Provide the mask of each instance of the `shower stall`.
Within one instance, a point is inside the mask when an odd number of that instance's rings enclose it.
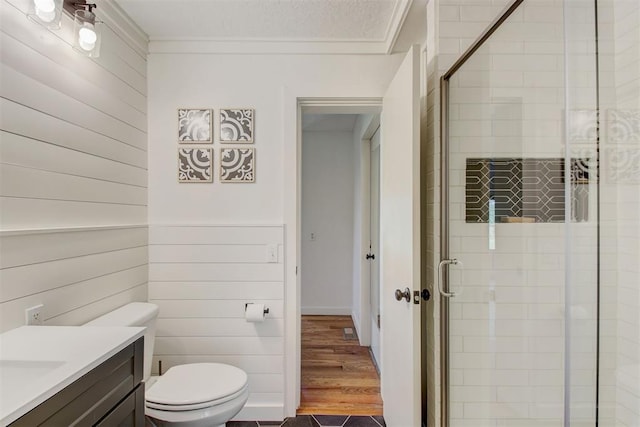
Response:
[[[440,425],[478,427],[573,426],[640,427],[640,0],[514,0],[441,78],[440,264],[435,268],[435,292],[440,294]],[[439,3],[458,5],[460,11],[470,2],[445,0]]]

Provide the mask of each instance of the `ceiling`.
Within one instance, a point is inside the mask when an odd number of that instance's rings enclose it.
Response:
[[[125,13],[148,35],[150,42],[150,51],[160,52],[178,48],[178,44],[187,50],[222,50],[234,48],[234,52],[248,49],[258,52],[274,50],[290,53],[391,53],[413,4],[426,4],[426,0],[116,0]]]

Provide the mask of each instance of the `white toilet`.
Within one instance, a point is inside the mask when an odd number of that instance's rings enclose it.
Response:
[[[172,367],[160,377],[150,377],[155,335],[155,325],[159,307],[154,304],[137,302],[128,304],[85,324],[89,326],[147,326],[144,337],[145,414],[158,426],[205,427],[222,427],[242,409],[248,398],[247,374],[241,369],[228,365],[216,363],[200,363],[180,365]]]

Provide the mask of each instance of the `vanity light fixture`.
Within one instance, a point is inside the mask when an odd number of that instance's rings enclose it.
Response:
[[[97,20],[93,9],[97,5],[83,2],[81,3],[76,2],[72,3],[65,0],[65,9],[67,9],[67,5],[71,5],[74,9],[74,49],[90,57],[98,57],[100,52],[100,44],[101,40],[100,33],[100,26],[101,22]]]
[[[60,29],[61,25],[62,6],[63,0],[32,0],[30,3],[27,15],[30,19],[38,23],[51,30],[55,30]]]
[[[87,3],[86,0],[31,0],[29,10],[27,16],[34,21],[44,26],[50,30],[56,30],[61,28],[61,18],[63,9],[74,18],[74,36],[73,45],[74,49],[89,57],[99,57],[101,38],[100,29],[102,22],[97,20],[93,9],[97,7],[95,3]]]

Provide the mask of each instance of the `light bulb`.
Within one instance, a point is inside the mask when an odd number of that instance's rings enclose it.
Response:
[[[96,44],[97,39],[97,35],[92,24],[86,23],[83,27],[79,29],[78,36],[78,43],[81,48],[86,51],[90,51],[94,49]]]
[[[44,22],[49,23],[55,19],[56,15],[55,8],[55,4],[54,0],[34,0],[35,10],[36,16]]]

